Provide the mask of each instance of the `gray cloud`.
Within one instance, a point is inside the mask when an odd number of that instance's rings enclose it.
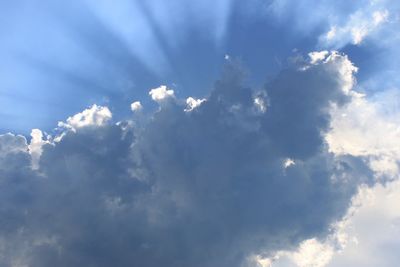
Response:
[[[345,214],[351,199],[360,184],[370,182],[372,174],[360,158],[349,156],[336,156],[328,151],[324,138],[330,122],[330,105],[343,105],[350,97],[345,88],[351,87],[354,68],[346,57],[333,53],[323,61],[286,70],[259,92],[243,87],[240,72],[234,63],[228,63],[225,73],[207,99],[189,112],[183,100],[172,97],[158,99],[161,108],[145,120],[133,120],[112,124],[105,120],[99,125],[84,122],[86,115],[78,116],[83,127],[64,124],[63,134],[56,142],[43,143],[42,152],[37,170],[32,170],[26,140],[21,136],[3,135],[0,139],[1,209],[0,226],[0,264],[7,266],[187,266],[244,266],[251,255],[272,253],[278,250],[293,248],[304,239],[323,236],[329,232],[330,225]],[[92,118],[98,107],[82,112]]]

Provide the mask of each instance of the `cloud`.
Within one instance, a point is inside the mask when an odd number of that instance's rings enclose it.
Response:
[[[63,127],[75,129],[78,128],[90,126],[101,126],[103,125],[112,118],[112,114],[110,110],[106,107],[98,106],[95,103],[93,106],[67,119],[66,123],[60,122],[58,127]]]
[[[168,98],[173,98],[174,96],[174,91],[170,89],[168,89],[165,85],[161,85],[160,87],[153,89],[150,90],[149,94],[153,100],[157,102],[161,102]]]
[[[352,97],[352,101],[348,104],[339,108],[332,109],[332,119],[331,124],[332,130],[327,134],[326,138],[331,151],[337,154],[359,156],[367,158],[370,163],[372,169],[380,175],[378,176],[386,175],[393,178],[399,172],[398,163],[400,159],[399,150],[400,139],[399,118],[398,120],[399,111],[394,108],[398,105],[395,102],[398,96],[398,91],[385,91],[375,96],[375,99],[369,99],[364,95],[360,94],[356,94]]]
[[[262,265],[266,267],[312,266],[329,267],[352,266],[356,267],[373,266],[392,266],[397,264],[398,260],[398,256],[391,252],[399,250],[400,223],[399,222],[400,215],[399,208],[397,204],[400,197],[400,182],[397,180],[384,185],[378,184],[373,187],[362,187],[352,201],[352,205],[343,221],[337,224],[335,232],[329,238],[322,241],[314,239],[303,241],[295,251],[282,251],[270,258],[254,258]]]
[[[31,134],[31,138],[32,138],[28,146],[29,152],[31,156],[32,160],[32,167],[36,170],[39,166],[39,160],[42,153],[42,146],[47,143],[49,143],[49,142],[44,140],[42,131],[38,129],[32,129]]]
[[[348,222],[344,230],[348,236],[349,241],[345,248],[334,256],[328,267],[349,266],[359,267],[364,266],[368,267],[377,266],[393,266],[397,264],[399,259],[398,255],[393,251],[397,251],[400,247],[399,239],[400,235],[400,210],[398,205],[400,196],[400,185],[399,180],[383,186],[379,184],[373,188],[363,188],[357,196],[356,200],[359,204],[354,216]]]
[[[168,105],[161,105],[144,124],[136,124],[131,120],[111,124],[111,113],[108,108],[95,105],[67,119],[61,126],[62,133],[43,144],[37,170],[31,168],[31,156],[25,137],[8,134],[0,136],[1,182],[0,226],[0,265],[55,266],[190,266],[195,267],[250,265],[256,254],[266,258],[278,251],[293,249],[306,240],[316,240],[329,234],[332,225],[344,216],[359,185],[373,182],[373,173],[360,157],[349,155],[337,155],[329,151],[324,135],[331,130],[332,107],[342,108],[351,100],[355,68],[346,56],[331,51],[325,59],[315,64],[304,62],[306,68],[293,67],[282,72],[262,90],[257,92],[243,86],[241,69],[232,61],[228,62],[222,78],[216,84],[210,95],[188,113],[186,100],[175,99],[173,91],[164,86],[150,90],[150,97],[161,104],[169,98]],[[41,138],[39,132],[33,132],[34,140],[31,146]],[[262,112],[256,107],[262,104],[265,108]]]
[[[143,106],[142,106],[140,101],[136,101],[132,103],[131,106],[131,110],[134,112],[142,110]]]
[[[3,180],[9,177],[4,177],[4,172],[7,173],[12,170],[20,168],[21,171],[26,167],[28,162],[30,163],[30,158],[28,154],[28,150],[27,141],[25,137],[20,135],[16,135],[9,133],[0,135],[0,170],[3,174],[2,176]]]
[[[205,99],[194,99],[193,97],[189,97],[186,99],[187,109],[186,107],[185,111],[191,111],[202,104],[202,103],[207,100]]]
[[[1,153],[2,157],[4,157],[9,154],[14,153],[22,152],[26,151],[26,139],[24,136],[11,134],[12,133],[6,133],[8,134],[1,135],[0,148]]]
[[[340,221],[332,225],[331,232],[327,237],[320,239],[311,238],[304,241],[296,248],[290,251],[279,251],[270,257],[264,258],[258,255],[253,259],[261,265],[266,267],[309,266],[333,267],[340,266],[390,266],[395,265],[398,259],[389,252],[398,249],[399,217],[398,207],[394,204],[399,196],[399,166],[400,158],[398,144],[400,144],[398,90],[389,90],[378,93],[371,97],[353,91],[349,91],[349,100],[342,106],[332,106],[331,112],[330,130],[326,132],[325,137],[329,151],[338,156],[349,155],[362,158],[374,173],[375,179],[383,182],[372,187],[362,186],[352,200],[352,204],[346,216]],[[312,52],[310,56],[310,61],[315,64],[314,58],[318,58],[318,63],[326,59],[318,56],[322,54]]]
[[[339,26],[335,25],[332,25],[329,31],[325,35],[320,37],[320,42],[329,47],[333,47],[337,48],[342,47],[349,43],[356,45],[360,45],[367,36],[378,30],[381,25],[388,22],[389,12],[387,9],[377,10],[371,9],[373,10],[359,10],[349,16],[349,20],[343,25]]]
[[[290,24],[292,29],[305,36],[309,35],[313,31],[319,36],[318,47],[326,49],[340,49],[350,44],[359,46],[368,39],[373,40],[375,46],[390,41],[392,45],[396,43],[388,35],[388,29],[392,36],[397,36],[398,20],[397,15],[400,6],[397,1],[389,0],[378,1],[372,0],[365,0],[352,2],[340,0],[336,1],[324,1],[304,0],[296,1],[295,5],[291,1],[281,0],[277,1],[273,0],[269,1],[267,10],[275,19],[282,23]],[[382,42],[383,36],[390,40]]]
[[[315,64],[322,61],[326,58],[329,53],[329,52],[325,50],[323,51],[315,51],[308,54],[310,58],[310,62],[311,64]]]
[[[371,94],[378,91],[399,88],[400,81],[398,77],[399,62],[395,59],[399,57],[400,53],[398,42],[400,35],[399,31],[400,25],[399,13],[400,9],[400,2],[393,0],[373,0],[347,1],[343,0],[331,1],[300,0],[295,2],[283,0],[275,1],[268,1],[267,11],[269,16],[282,27],[296,32],[295,39],[302,38],[312,38],[313,48],[304,50],[328,50],[332,49],[346,51],[362,70],[358,77],[358,83],[362,90]],[[305,48],[299,45],[295,48],[300,52]],[[264,12],[260,7],[257,14]]]
[[[294,252],[293,254],[289,255],[296,264],[297,266],[302,267],[324,267],[328,263],[329,263],[334,253],[334,249],[330,246],[319,242],[315,239],[310,239],[301,243],[299,247],[298,251]]]

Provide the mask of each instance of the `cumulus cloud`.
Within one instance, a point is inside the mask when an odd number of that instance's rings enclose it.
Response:
[[[174,96],[174,91],[170,89],[166,88],[168,87],[164,85],[159,86],[161,87],[155,88],[150,90],[149,94],[153,100],[157,102],[161,102],[165,100],[166,99],[175,97]]]
[[[30,168],[27,167],[30,166],[30,157],[28,153],[28,147],[26,138],[24,136],[8,133],[6,134],[0,135],[0,178],[3,182],[8,178],[12,177],[6,177],[6,174],[15,170],[22,171]]]
[[[131,110],[134,112],[142,110],[143,107],[140,101],[136,101],[132,103],[131,106]]]
[[[371,168],[381,176],[386,175],[391,178],[399,172],[398,165],[400,157],[399,150],[400,152],[400,132],[398,115],[400,111],[392,108],[388,111],[388,107],[398,105],[392,102],[399,98],[397,91],[386,91],[375,97],[377,99],[367,99],[366,95],[358,94],[354,94],[351,101],[346,105],[339,108],[332,109],[332,119],[331,124],[332,130],[327,134],[326,139],[329,146],[330,150],[336,154],[359,156],[366,158],[370,162]]]
[[[91,108],[86,109],[80,113],[78,113],[71,117],[67,119],[66,123],[62,122],[59,123],[59,126],[62,127],[70,128],[74,129],[89,126],[99,126],[103,125],[112,118],[112,114],[110,110],[106,107],[98,106],[95,103]]]
[[[194,99],[193,97],[189,97],[186,99],[187,109],[186,107],[185,111],[191,111],[202,104],[202,103],[207,100],[203,99]]]
[[[290,251],[280,251],[269,257],[265,258],[259,255],[254,259],[259,265],[268,267],[307,266],[328,266],[332,267],[341,266],[393,266],[399,259],[387,253],[386,247],[394,251],[399,248],[398,241],[398,207],[394,204],[399,195],[399,168],[400,156],[398,152],[400,142],[398,92],[394,90],[388,90],[376,94],[371,97],[352,91],[348,92],[349,100],[343,105],[339,106],[333,105],[330,111],[331,115],[330,130],[326,132],[325,137],[328,150],[338,156],[349,155],[362,158],[373,172],[376,180],[384,181],[385,185],[379,184],[373,187],[362,186],[357,194],[353,199],[347,215],[341,220],[331,226],[331,233],[326,238],[318,239],[313,238],[303,241],[297,248]],[[311,63],[322,62],[327,59],[324,51],[324,53],[314,52],[309,54]],[[291,159],[287,159],[284,163],[285,167],[292,163]]]
[[[26,139],[24,136],[20,135],[15,135],[10,133],[6,133],[8,134],[1,135],[0,148],[1,154],[0,154],[3,158],[4,157],[8,154],[22,152],[26,152],[27,149],[26,144]]]
[[[329,53],[329,52],[325,50],[323,51],[315,51],[311,52],[308,54],[310,58],[310,62],[311,64],[315,64],[322,61],[326,58]]]
[[[307,240],[301,244],[298,251],[293,254],[293,258],[299,267],[307,267],[311,266],[316,267],[323,267],[329,262],[331,258],[334,250],[330,247],[320,243],[316,239]]]
[[[29,152],[31,156],[32,160],[32,167],[36,169],[38,168],[39,160],[42,153],[42,146],[47,143],[49,141],[45,141],[43,135],[42,131],[38,129],[33,129],[30,134],[32,139],[31,140],[28,147],[29,148]]]
[[[241,83],[241,70],[230,60],[223,75],[205,101],[170,101],[152,114],[146,123],[138,125],[129,120],[113,124],[109,122],[112,116],[108,108],[95,105],[61,123],[62,137],[41,145],[41,153],[37,170],[31,168],[31,156],[25,137],[8,134],[0,136],[1,213],[0,264],[7,266],[17,265],[24,266],[190,266],[194,267],[231,266],[247,266],[257,259],[265,259],[279,251],[294,249],[300,244],[300,249],[296,257],[307,266],[309,259],[320,246],[316,240],[329,234],[334,223],[343,218],[359,185],[372,183],[373,174],[368,165],[357,155],[332,153],[325,138],[332,124],[332,107],[343,108],[351,101],[355,68],[346,56],[331,51],[319,62],[308,63],[307,68],[291,68],[282,72],[261,91],[255,92]],[[150,97],[159,103],[175,97],[172,89],[162,86],[150,91]],[[33,144],[43,137],[36,131]],[[319,257],[322,263],[329,255],[329,251]],[[262,112],[256,108],[258,104],[267,107]],[[193,103],[197,104],[189,112],[185,109]]]

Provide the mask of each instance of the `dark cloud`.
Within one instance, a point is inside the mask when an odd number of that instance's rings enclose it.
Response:
[[[352,70],[348,68],[349,61],[343,56],[333,54],[325,61],[299,69],[293,68],[282,73],[263,90],[256,92],[242,85],[240,75],[234,64],[228,64],[226,72],[206,101],[189,112],[185,111],[184,102],[174,97],[159,99],[160,109],[147,120],[121,122],[115,125],[101,121],[99,125],[82,124],[79,128],[66,130],[60,141],[44,145],[37,172],[31,170],[26,142],[22,137],[7,135],[0,138],[1,180],[0,254],[0,263],[5,266],[19,265],[35,266],[189,266],[193,267],[230,266],[244,266],[249,257],[255,254],[268,254],[278,250],[293,248],[304,239],[324,236],[329,230],[330,225],[345,214],[351,198],[360,184],[369,181],[371,174],[360,158],[338,157],[328,151],[323,135],[328,130],[330,105],[342,105],[349,96],[344,89],[351,81]],[[2,144],[12,147],[23,147],[16,152]],[[285,165],[289,159],[294,163]]]

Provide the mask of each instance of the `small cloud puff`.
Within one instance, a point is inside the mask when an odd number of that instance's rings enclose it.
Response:
[[[186,100],[186,104],[187,106],[184,110],[187,112],[191,111],[199,106],[204,102],[207,100],[205,99],[194,99],[193,97],[188,97]]]
[[[160,87],[152,89],[149,92],[149,94],[153,100],[160,103],[161,102],[169,98],[174,98],[174,91],[170,89],[166,88],[168,87],[164,85],[161,85]]]
[[[285,169],[293,165],[295,165],[295,161],[292,159],[288,158],[284,160],[283,165],[283,166]]]
[[[310,52],[308,55],[310,59],[310,63],[313,64],[315,64],[321,62],[325,60],[329,53],[329,52],[325,50],[323,51],[318,51]]]
[[[143,107],[140,101],[136,101],[132,103],[131,105],[131,109],[134,113],[135,112],[139,111],[143,109]]]
[[[256,96],[258,97],[255,97],[253,101],[254,101],[254,104],[257,110],[257,111],[262,113],[266,112],[267,108],[266,102],[264,98],[260,96]]]

